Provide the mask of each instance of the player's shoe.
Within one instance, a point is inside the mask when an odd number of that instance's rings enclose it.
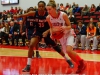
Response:
[[[38,58],[42,58],[41,57],[39,53],[36,53],[36,57]]]
[[[74,65],[71,60],[67,60],[67,62],[72,69],[74,66]]]
[[[78,68],[76,72],[77,73],[81,73],[84,69],[85,71],[86,65],[83,60],[81,60],[79,66],[78,64]]]
[[[23,70],[22,68],[22,72],[30,72],[30,65],[26,65],[26,66]]]

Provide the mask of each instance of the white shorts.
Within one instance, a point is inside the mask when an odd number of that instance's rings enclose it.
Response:
[[[67,49],[66,48],[67,45],[74,47],[75,43],[74,40],[74,36],[70,34],[65,37],[63,37],[59,40],[62,46],[62,50],[66,53]]]

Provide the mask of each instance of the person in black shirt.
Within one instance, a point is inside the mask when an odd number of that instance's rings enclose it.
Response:
[[[41,38],[45,38],[44,39],[47,45],[49,44],[53,46],[53,49],[57,51],[61,56],[63,56],[71,68],[75,67],[74,66],[72,62],[71,63],[70,59],[68,59],[64,53],[50,37],[50,30],[48,22],[47,23],[46,18],[48,15],[47,11],[45,9],[46,3],[43,1],[39,1],[38,4],[38,11],[32,11],[22,15],[17,16],[19,15],[13,17],[17,17],[32,16],[32,14],[35,18],[36,31],[34,33],[32,39],[31,37],[30,45],[28,53],[28,58],[26,67],[21,71],[25,72],[29,72],[30,70],[32,54],[34,54],[32,52],[35,45],[38,44],[41,39]]]

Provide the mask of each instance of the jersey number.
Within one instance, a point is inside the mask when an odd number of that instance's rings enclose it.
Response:
[[[44,27],[44,23],[39,23],[39,27],[42,28],[40,27]]]
[[[33,22],[30,22],[30,26],[33,26]]]

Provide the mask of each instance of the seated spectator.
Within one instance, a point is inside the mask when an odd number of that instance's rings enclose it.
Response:
[[[98,7],[97,5],[96,11],[99,12],[100,12],[100,2]]]
[[[66,11],[69,7],[69,3],[66,3],[65,9]]]
[[[72,16],[72,12],[71,14],[70,12],[69,19],[71,23],[72,24],[76,24],[76,20],[74,16],[73,14]]]
[[[92,4],[90,10],[89,9],[89,14],[90,16],[93,15],[96,10],[96,8],[94,4]]]
[[[19,32],[19,38],[23,39],[22,40],[23,45],[21,46],[25,46],[25,42],[26,34],[26,28],[22,20],[20,20],[19,23],[19,30],[20,34]]]
[[[8,44],[9,46],[9,39],[8,41],[9,37],[9,25],[6,21],[4,24],[5,28],[4,26],[4,38],[7,46]]]
[[[2,45],[2,41],[4,30],[4,26],[1,22],[0,27],[0,42]]]
[[[94,38],[94,43],[95,41],[94,47],[90,50],[96,50],[97,49],[98,43],[100,40],[100,22],[96,23],[98,24],[97,27],[96,34],[96,38]]]
[[[56,9],[59,10],[60,10],[59,2],[58,4],[57,2]]]
[[[17,6],[16,8],[15,6],[14,13],[15,14],[19,13],[18,12]]]
[[[10,22],[12,18],[11,17],[8,13],[7,18],[7,22]]]
[[[85,8],[84,6],[81,12],[83,12],[80,14],[85,15],[87,15],[89,12],[89,8],[85,3]]]
[[[14,10],[12,6],[10,10],[9,9],[10,13],[10,14],[14,14]]]
[[[73,13],[81,13],[81,10],[79,6],[77,5],[79,4],[76,4],[74,10],[73,8]]]
[[[78,48],[79,43],[81,43],[81,49],[84,50],[85,49],[86,39],[86,27],[80,20],[78,23],[78,26],[75,30],[76,35],[75,42],[75,48]]]
[[[75,2],[73,2],[72,7],[74,9],[76,5]]]
[[[90,46],[90,41],[93,40],[93,44],[92,49],[95,49],[95,43],[94,39],[96,38],[96,28],[93,23],[89,23],[88,27],[87,25],[87,30],[86,43],[86,50],[90,49],[89,44]]]
[[[70,4],[67,10],[66,9],[67,14],[73,13],[73,9]]]
[[[2,18],[3,22],[7,22],[7,14],[5,10],[2,12]]]
[[[60,10],[63,11],[64,11],[65,8],[64,7],[62,3],[60,5]]]
[[[19,25],[16,23],[13,22],[15,21],[11,21],[10,23],[9,36],[12,40],[12,46],[15,45],[14,41],[16,38],[16,46],[18,46],[19,38]]]

